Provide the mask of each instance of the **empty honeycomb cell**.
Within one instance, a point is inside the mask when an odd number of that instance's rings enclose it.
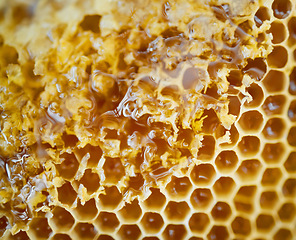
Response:
[[[283,191],[284,196],[291,197],[295,196],[296,192],[296,179],[290,178],[291,179],[287,179],[284,184],[282,188],[282,193]]]
[[[266,143],[264,147],[262,152],[262,156],[266,163],[277,163],[281,161],[282,159],[283,154],[285,150],[285,149],[282,143]]]
[[[259,151],[260,145],[260,141],[258,137],[254,136],[244,136],[241,140],[238,145],[240,152],[246,156],[254,155]]]
[[[88,240],[94,239],[97,233],[97,229],[90,223],[82,223],[80,222],[79,224],[78,222],[74,228],[74,233],[77,237],[79,239],[90,239]]]
[[[275,21],[271,23],[271,28],[270,26],[269,32],[272,33],[273,38],[271,43],[278,44],[284,41],[286,37],[286,29],[284,24],[279,21]]]
[[[108,156],[105,160],[104,166],[103,167],[105,176],[106,180],[105,178],[106,183],[111,183],[115,184],[116,183],[124,176],[125,172],[124,168],[120,159],[121,158],[110,158]]]
[[[237,171],[237,173],[243,182],[244,181],[252,180],[254,181],[258,178],[262,165],[259,160],[255,159],[251,159],[249,160],[244,160],[239,167]]]
[[[256,186],[245,186],[241,187],[234,198],[234,202],[236,210],[243,213],[252,213],[254,209],[253,204],[253,199],[257,189]]]
[[[79,165],[76,158],[74,154],[63,153],[60,158],[61,158],[62,163],[61,164],[57,164],[56,167],[60,175],[61,176],[65,179],[70,180],[74,177],[78,169]]]
[[[296,152],[291,152],[288,157],[284,164],[285,168],[286,168],[287,172],[294,173],[292,172],[296,172]]]
[[[292,221],[295,217],[296,210],[295,203],[284,203],[280,208],[278,212],[278,214],[281,220],[284,221],[288,221],[288,222]]]
[[[78,142],[79,141],[78,138],[74,135],[70,135],[65,133],[62,135],[62,139],[64,142],[65,147],[67,147],[74,148]]]
[[[108,235],[105,235],[104,234],[100,235],[97,239],[98,240],[114,240],[114,238]]]
[[[48,239],[50,236],[52,232],[52,230],[48,224],[48,222],[47,218],[33,218],[31,222],[30,223],[30,235],[32,234],[35,238],[40,239]]]
[[[100,160],[102,155],[102,151],[100,147],[98,146],[93,146],[89,144],[88,144],[83,148],[79,149],[75,149],[74,152],[77,158],[77,159],[81,161],[83,157],[87,154],[89,155],[89,158],[87,164],[88,167],[96,167],[98,164]]]
[[[9,224],[8,219],[4,216],[0,218],[0,236],[2,236],[6,230],[6,229]]]
[[[116,215],[114,214],[116,213],[108,212],[101,211],[98,216],[95,222],[95,224],[97,224],[100,230],[107,232],[112,232],[117,228],[119,224],[119,220],[118,220]]]
[[[275,240],[292,240],[293,238],[291,231],[287,229],[282,228],[280,229],[276,232],[276,233],[273,238]]]
[[[209,109],[211,110],[205,110],[201,118],[205,117],[205,119],[207,120],[203,121],[202,131],[208,134],[213,134],[217,129],[220,123],[220,121],[217,115],[213,109]]]
[[[289,76],[289,81],[290,79],[289,86],[289,93],[292,95],[296,95],[296,68],[294,67],[290,75]],[[296,25],[296,17],[295,19],[295,27]],[[295,32],[295,36],[296,38],[296,34]]]
[[[66,181],[61,187],[57,188],[58,194],[58,198],[61,203],[66,204],[70,206],[72,205],[75,200],[77,196],[77,194],[73,188],[70,182]]]
[[[242,69],[243,73],[246,73],[253,78],[258,81],[262,79],[264,76],[266,72],[267,67],[264,59],[262,58],[256,58],[254,59],[248,59],[247,61],[247,65]]]
[[[243,77],[242,72],[238,70],[232,70],[231,72],[230,70],[228,77],[227,76],[227,81],[228,81],[230,85],[238,87],[242,85],[242,81]]]
[[[170,201],[167,205],[164,212],[167,218],[171,221],[178,222],[182,222],[187,215],[190,209],[188,205],[185,201],[181,202],[178,202]]]
[[[166,189],[167,193],[174,199],[180,199],[184,198],[189,194],[192,187],[192,185],[188,177],[176,178],[178,177],[172,176],[171,181],[167,184]]]
[[[124,221],[126,223],[130,222],[134,222],[138,220],[141,217],[142,213],[141,206],[140,208],[138,200],[134,200],[130,203],[125,203],[121,210],[120,208],[119,214]]]
[[[263,185],[268,186],[273,186],[277,184],[282,177],[282,173],[280,169],[278,168],[268,168],[264,171],[261,182],[262,184]]]
[[[253,213],[254,209],[253,203],[247,203],[242,201],[236,200],[234,202],[236,210],[239,212],[244,213],[250,214]]]
[[[240,113],[241,103],[238,97],[236,96],[230,96],[228,97],[229,103],[228,107],[229,109],[228,113],[234,115],[234,116],[238,116]]]
[[[209,159],[214,155],[215,149],[215,142],[216,142],[213,136],[207,135],[206,134],[203,138],[202,143],[201,149],[200,147],[198,151],[198,156],[196,156],[200,159]]]
[[[190,201],[193,207],[197,209],[206,209],[212,203],[213,199],[213,198],[212,194],[210,190],[205,188],[198,188],[194,190],[190,198]]]
[[[296,128],[295,126],[291,128],[288,134],[288,135],[287,139],[289,144],[294,147],[296,146]]]
[[[275,70],[270,70],[266,76],[264,77],[263,82],[265,88],[269,93],[273,93],[282,91],[285,85],[285,82],[286,78],[284,72]]]
[[[268,96],[262,106],[263,109],[266,115],[269,116],[273,115],[280,114],[282,113],[286,102],[286,100],[285,96],[281,95],[274,95],[272,96]]]
[[[223,202],[217,202],[213,208],[211,212],[213,219],[218,220],[227,220],[231,215],[232,211],[230,207],[227,203]]]
[[[163,226],[164,224],[164,222],[161,215],[157,213],[151,212],[146,212],[143,217],[141,221],[141,224],[143,228],[147,234],[157,234]]]
[[[121,194],[118,190],[116,186],[111,186],[113,187],[106,187],[105,189],[105,193],[100,194],[99,197],[101,206],[104,208],[112,209],[116,208],[122,199],[122,195]]]
[[[288,22],[289,38],[289,42],[291,46],[294,42],[295,44],[296,36],[296,17],[291,17]]]
[[[238,161],[238,158],[235,152],[235,151],[229,150],[227,150],[220,152],[219,155],[218,155],[215,160],[215,164],[220,172],[223,173],[228,173],[235,169],[237,165]]]
[[[243,217],[238,216],[233,220],[231,224],[232,230],[235,233],[233,234],[244,236],[244,237],[248,236],[251,232],[251,224],[249,220]]]
[[[52,213],[53,213],[53,216],[50,221],[52,221],[54,225],[55,229],[59,229],[61,231],[68,231],[73,225],[75,221],[70,212],[69,212],[65,209],[61,207],[57,206],[58,207],[55,207]]]
[[[291,102],[288,110],[288,116],[290,120],[290,121],[295,122],[296,122],[296,100],[295,100]]]
[[[162,234],[164,239],[167,240],[180,240],[185,239],[185,237],[187,233],[186,229],[184,225],[179,225],[169,224],[171,225],[167,225],[163,233]]]
[[[248,93],[252,96],[252,100],[249,102],[246,101],[244,104],[245,106],[250,108],[257,107],[261,104],[264,99],[264,94],[261,87],[257,84],[253,83],[247,88]]]
[[[260,197],[260,206],[263,208],[269,209],[273,209],[275,205],[278,201],[279,199],[277,193],[273,191],[266,191],[262,193]]]
[[[261,214],[257,217],[256,222],[256,226],[259,231],[271,231],[273,226],[274,226],[275,222],[273,217],[269,215],[265,214]]]
[[[257,188],[258,187],[250,185],[252,186],[242,186],[238,191],[235,198],[239,198],[244,200],[251,201],[255,194],[257,190]]]
[[[189,221],[189,226],[192,232],[194,232],[201,233],[205,231],[205,230],[208,226],[210,222],[210,220],[207,214],[205,213],[200,212],[198,213],[194,213],[191,217]]]
[[[213,226],[209,233],[208,232],[207,239],[210,240],[225,240],[229,239],[229,234],[227,228],[224,226],[220,226],[217,225]]]
[[[270,54],[268,55],[267,60],[269,66],[273,68],[282,68],[286,65],[288,58],[288,53],[285,47],[281,46],[275,46]]]
[[[7,239],[12,240],[28,240],[30,239],[26,232],[24,231],[19,231],[17,234],[13,235],[9,235]]]
[[[283,19],[289,16],[289,15],[291,11],[292,5],[290,1],[291,0],[274,0],[272,4],[273,13],[275,17],[279,19]]]
[[[123,240],[135,240],[139,238],[141,234],[141,231],[137,225],[122,225],[119,230],[118,233],[119,238]]]
[[[84,185],[87,189],[87,191],[90,195],[91,194],[95,192],[96,192],[100,185],[100,180],[99,176],[95,173],[93,173],[91,169],[86,169],[83,176],[80,180],[79,182]]]
[[[60,233],[58,233],[54,235],[51,237],[51,240],[71,240],[72,239],[69,235]]]
[[[250,132],[255,132],[259,130],[263,122],[263,117],[261,113],[255,110],[251,111],[248,111],[242,114],[239,120],[239,123],[240,125],[245,131]]]
[[[210,164],[201,164],[194,166],[194,167],[191,172],[190,176],[192,181],[198,186],[208,186],[212,182],[216,175],[216,173],[214,167]]]
[[[75,219],[83,221],[86,221],[94,219],[97,214],[98,210],[96,206],[95,199],[90,199],[90,200],[86,202],[83,205],[78,199],[77,207],[74,209],[73,214],[75,215]]]
[[[143,202],[147,209],[158,211],[164,207],[166,202],[166,198],[165,195],[162,194],[159,189],[155,188],[150,188],[151,193],[149,197]]]
[[[221,196],[227,196],[232,193],[235,186],[235,184],[234,180],[230,177],[220,177],[215,183],[213,186],[214,192],[215,190],[216,195]]]
[[[265,7],[260,7],[257,11],[254,17],[255,22],[258,28],[259,27],[263,24],[264,21],[269,20],[270,20],[270,18],[269,9]]]
[[[277,139],[281,137],[285,128],[285,124],[281,118],[272,118],[270,119],[269,119],[264,127],[263,132],[265,138],[270,139]]]

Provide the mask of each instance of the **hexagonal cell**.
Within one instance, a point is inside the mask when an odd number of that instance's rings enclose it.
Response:
[[[259,160],[255,159],[250,159],[252,160],[244,160],[239,167],[237,171],[237,173],[242,180],[245,181],[251,180],[256,181],[257,178],[260,171],[262,167],[262,165]]]
[[[295,126],[291,128],[288,134],[287,140],[290,145],[294,147],[296,147],[296,126]]]
[[[257,11],[254,17],[255,22],[257,26],[258,27],[262,25],[264,21],[269,20],[270,20],[269,9],[265,7],[260,7]]]
[[[295,122],[296,122],[296,100],[295,100],[291,102],[288,110],[288,116],[290,120],[290,121]]]
[[[196,156],[200,159],[211,159],[214,154],[215,150],[215,141],[214,137],[209,135],[205,135],[204,137],[203,135],[202,146],[198,151],[198,156]]]
[[[253,198],[257,190],[257,188],[258,187],[250,185],[252,186],[242,186],[238,191],[235,197],[235,200],[237,200],[237,199],[245,202],[249,202],[252,201]]]
[[[277,193],[274,191],[265,191],[264,193],[263,191],[260,197],[260,204],[261,208],[270,209],[274,208],[275,204],[277,203],[279,198],[278,197]]]
[[[283,154],[285,150],[283,144],[281,143],[266,143],[262,152],[262,156],[266,163],[277,163],[281,161],[282,159]]]
[[[4,216],[0,218],[0,236],[2,236],[6,230],[6,229],[9,224],[9,223],[8,219]]]
[[[210,221],[208,215],[206,213],[202,213],[200,212],[198,213],[194,213],[191,217],[189,221],[189,226],[192,232],[202,233],[207,227],[209,225]]]
[[[65,234],[58,233],[54,235],[53,235],[51,239],[52,240],[71,240],[72,239],[69,235]]]
[[[289,15],[291,11],[292,5],[290,1],[291,0],[274,0],[272,4],[273,13],[275,17],[279,19],[283,19],[289,16]]]
[[[227,98],[229,102],[228,107],[228,114],[231,114],[235,116],[238,116],[240,112],[241,107],[241,103],[238,97],[236,96],[228,96]]]
[[[176,225],[170,224],[169,226],[168,224],[164,231],[162,235],[163,235],[164,239],[169,240],[180,240],[185,239],[186,233],[186,229],[184,225]]]
[[[204,112],[201,117],[202,118],[206,117],[204,118],[207,120],[203,121],[202,132],[208,134],[213,134],[216,130],[218,126],[220,123],[220,121],[216,113],[213,109],[209,109],[211,110],[204,110]]]
[[[285,169],[286,167],[287,172],[292,173],[296,172],[296,152],[291,152],[288,157],[285,163],[284,162]]]
[[[270,93],[278,92],[283,90],[285,83],[286,78],[284,73],[281,71],[274,70],[270,70],[266,76],[264,77],[263,81],[262,81],[267,91]]]
[[[259,231],[270,231],[274,225],[275,223],[274,218],[272,216],[265,214],[261,214],[257,217],[256,222],[256,226]]]
[[[287,62],[288,58],[288,53],[286,49],[282,46],[275,46],[272,51],[267,57],[267,61],[269,66],[275,68],[281,68],[285,66]]]
[[[30,240],[29,236],[27,234],[25,231],[19,231],[17,234],[13,235],[10,234],[7,239],[12,240]]]
[[[155,188],[150,188],[151,193],[149,197],[143,202],[147,209],[158,211],[163,208],[166,202],[166,198],[165,195],[162,194],[159,189]]]
[[[240,85],[241,87],[242,83],[243,75],[241,71],[237,70],[233,70],[231,71],[230,71],[228,75],[227,80],[228,81],[230,85],[239,87]]]
[[[104,234],[100,235],[97,239],[98,240],[114,240],[114,238],[108,235],[105,235]]]
[[[227,220],[230,216],[232,211],[231,210],[230,206],[225,202],[217,202],[213,208],[211,212],[213,219],[218,220]]]
[[[220,152],[218,156],[216,157],[215,164],[220,172],[223,173],[228,173],[232,171],[236,168],[238,160],[238,158],[235,152],[235,151],[230,150],[226,150],[221,152]]]
[[[70,212],[63,208],[58,206],[56,206],[52,212],[53,214],[52,218],[50,220],[52,223],[53,227],[61,231],[68,231],[73,225],[75,221]]]
[[[290,222],[291,221],[295,218],[296,208],[294,203],[284,203],[280,208],[278,212],[278,214],[280,218],[282,221],[286,221]]]
[[[30,223],[30,235],[33,234],[35,238],[40,239],[48,239],[50,236],[52,232],[52,230],[48,224],[48,222],[47,218],[33,218],[31,222]]]
[[[88,194],[92,194],[92,193],[96,192],[100,185],[100,179],[97,173],[93,173],[91,169],[86,169],[83,176],[80,180],[79,182],[84,185],[85,188],[86,186],[87,192]]]
[[[234,180],[230,177],[220,177],[215,183],[213,186],[214,192],[215,190],[216,195],[225,197],[232,193],[233,190],[235,186],[235,184]]]
[[[273,118],[268,120],[263,130],[263,135],[264,133],[265,138],[270,139],[277,139],[281,137],[285,128],[285,124],[283,120],[280,118]]]
[[[207,239],[210,240],[225,240],[229,239],[229,234],[227,228],[224,226],[220,226],[214,225],[216,226],[213,226],[209,233],[208,232]]]
[[[249,102],[246,101],[244,104],[244,106],[251,108],[258,107],[262,102],[264,98],[264,94],[261,88],[258,84],[253,83],[246,89],[248,93],[252,96],[252,100]]]
[[[199,164],[201,165],[196,165],[192,170],[190,176],[192,181],[198,186],[207,186],[212,182],[215,177],[216,173],[215,170],[211,164]]]
[[[248,59],[247,62],[248,62],[246,66],[242,69],[243,73],[246,73],[258,81],[259,81],[262,79],[266,72],[267,67],[264,59],[262,58],[256,58],[254,59]]]
[[[110,212],[100,212],[96,220],[95,219],[95,224],[99,226],[99,229],[104,231],[105,232],[113,232],[115,228],[116,229],[120,222],[119,221],[114,213]]]
[[[197,209],[206,209],[210,204],[213,200],[213,197],[211,191],[208,189],[202,188],[198,188],[194,190],[190,198],[190,201],[193,207]]]
[[[267,168],[263,174],[262,179],[261,181],[262,185],[267,186],[275,186],[279,181],[282,177],[282,173],[280,169],[278,168]]]
[[[293,236],[290,230],[282,228],[280,229],[276,232],[276,233],[273,238],[275,240],[292,240],[293,238]]]
[[[60,157],[61,161],[62,161],[61,164],[57,164],[56,167],[59,173],[59,175],[65,179],[70,180],[72,180],[78,170],[79,164],[74,154],[63,153]]]
[[[238,145],[240,152],[246,156],[254,155],[259,151],[260,145],[260,141],[258,137],[254,136],[244,136],[241,140]]]
[[[143,217],[141,221],[141,224],[146,233],[151,234],[157,234],[163,226],[164,222],[161,215],[157,213],[151,212],[146,212]]]
[[[98,164],[100,160],[102,155],[102,151],[100,147],[98,146],[93,146],[89,144],[87,144],[84,148],[80,149],[75,149],[74,152],[77,158],[77,159],[81,161],[83,157],[87,154],[89,154],[89,158],[87,164],[88,167],[96,167]]]
[[[105,180],[106,183],[111,183],[115,184],[124,176],[125,172],[124,168],[120,159],[121,158],[114,158],[106,157],[105,162],[103,168],[106,179]]]
[[[122,199],[122,195],[118,190],[116,186],[111,186],[113,187],[106,187],[105,190],[105,194],[103,193],[99,195],[100,202],[99,202],[102,208],[109,209],[115,209],[121,201]]]
[[[181,202],[176,202],[170,201],[167,205],[164,212],[166,216],[169,220],[171,223],[171,221],[178,222],[183,221],[184,219],[187,215],[190,209],[188,205],[185,201]]]
[[[135,240],[139,238],[141,234],[141,232],[138,226],[136,225],[122,225],[119,230],[118,233],[119,238],[123,240]]]
[[[241,116],[238,122],[239,122],[240,126],[246,131],[251,132],[255,132],[259,130],[263,122],[263,117],[261,113],[255,110],[251,110],[253,111],[244,112]]]
[[[178,178],[174,176],[172,176],[171,181],[167,184],[166,189],[167,192],[172,198],[177,199],[182,199],[188,195],[192,187],[192,185],[190,181],[187,177]]]
[[[289,86],[289,93],[292,95],[296,95],[296,67],[294,67],[290,75],[289,76],[290,81]],[[295,27],[296,25],[296,18],[294,18],[295,20]],[[295,31],[295,35],[296,37],[296,33]]]
[[[272,35],[273,36],[272,43],[276,44],[280,43],[284,41],[286,37],[286,29],[284,24],[279,21],[275,21],[271,23],[271,26],[268,32],[270,32]],[[273,83],[275,83],[274,81]]]
[[[290,178],[291,179],[287,179],[284,184],[282,188],[282,193],[283,191],[284,196],[289,197],[295,197],[296,195],[296,179]]]
[[[128,182],[127,184],[127,188],[132,191],[135,192],[137,191],[138,192],[142,191],[144,184],[145,181],[142,174],[138,173],[136,173],[137,174],[133,177],[130,177]]]
[[[135,222],[136,221],[141,217],[142,213],[141,206],[140,208],[138,200],[134,200],[130,203],[125,203],[125,204],[119,212],[120,218],[121,216],[122,220],[123,218],[125,223]]]
[[[251,233],[251,224],[249,220],[245,218],[238,216],[232,221],[231,226],[233,231],[236,235],[247,236]]]
[[[88,221],[94,219],[98,212],[95,201],[95,199],[91,199],[88,201],[84,203],[86,204],[82,205],[80,201],[79,199],[78,201],[77,206],[73,211],[74,216],[75,214],[75,219],[83,221]]]
[[[267,116],[279,114],[282,114],[283,110],[285,106],[286,101],[286,97],[282,95],[274,95],[272,96],[268,96],[262,106],[262,107],[264,111]]]
[[[72,205],[75,200],[77,196],[77,194],[73,188],[70,182],[66,181],[65,182],[61,187],[57,188],[58,194],[58,198],[61,203],[66,204],[70,206]]]
[[[94,239],[97,233],[97,229],[90,223],[79,223],[75,226],[73,234],[75,234],[78,238],[79,239]]]

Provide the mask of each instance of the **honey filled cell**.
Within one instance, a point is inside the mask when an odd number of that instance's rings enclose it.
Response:
[[[296,239],[296,124],[296,29],[296,6],[293,0],[240,0],[210,0],[187,1],[183,0],[160,1],[156,0],[112,1],[77,0],[61,1],[10,0],[0,2],[0,238],[5,240],[30,239],[66,240],[71,239],[106,240],[151,239],[155,240],[272,239],[277,240]]]

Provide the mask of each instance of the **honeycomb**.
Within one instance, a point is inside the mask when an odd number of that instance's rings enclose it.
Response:
[[[296,239],[296,12],[295,0],[163,0],[87,0],[1,0],[0,5],[0,193],[0,235],[2,239],[49,239],[53,240],[86,239],[107,240],[116,239],[171,240],[270,239],[280,240]]]

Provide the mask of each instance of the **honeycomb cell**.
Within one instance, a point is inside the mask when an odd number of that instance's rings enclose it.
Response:
[[[213,197],[211,191],[208,189],[202,188],[198,188],[194,190],[190,198],[190,201],[193,207],[197,209],[205,209],[210,205],[213,200]]]
[[[249,102],[246,101],[243,105],[249,108],[257,107],[261,104],[264,99],[264,94],[261,88],[258,84],[253,83],[247,88],[247,92],[252,96],[252,100]]]
[[[238,216],[232,221],[231,226],[234,233],[234,234],[244,236],[248,236],[251,232],[251,224],[249,220],[243,217]]]
[[[100,205],[104,208],[111,209],[115,209],[121,201],[122,200],[122,196],[118,190],[117,187],[113,186],[111,187],[106,187],[105,190],[105,194],[103,194],[103,193],[99,195]]]
[[[79,149],[75,149],[74,153],[78,160],[81,161],[83,157],[87,154],[89,155],[89,158],[87,164],[88,167],[96,167],[98,164],[100,160],[102,155],[102,151],[100,147],[98,146],[93,146],[89,144],[88,144],[83,148]]]
[[[288,110],[288,116],[290,120],[290,121],[295,122],[296,122],[296,100],[295,100],[291,102]]]
[[[167,218],[171,221],[178,222],[182,222],[187,215],[190,209],[188,205],[185,201],[181,202],[178,202],[170,201],[167,205],[164,212]]]
[[[200,213],[194,213],[191,217],[189,221],[189,226],[192,232],[200,233],[204,232],[208,225],[209,225],[210,221],[210,220],[207,214],[199,212]]]
[[[274,0],[272,4],[273,13],[275,17],[279,19],[282,19],[287,18],[291,11],[292,5],[290,1],[291,0]]]
[[[271,27],[270,27],[269,31],[272,35],[273,36],[272,43],[274,44],[278,44],[284,41],[286,37],[286,29],[284,24],[279,21],[275,21],[271,23]]]
[[[277,193],[273,191],[265,191],[264,193],[263,191],[260,197],[260,204],[261,208],[269,209],[273,209],[275,205],[278,201],[279,199]]]
[[[26,232],[24,231],[19,231],[17,234],[13,235],[9,235],[8,238],[10,240],[28,240],[30,239]]]
[[[264,171],[261,182],[263,186],[275,186],[279,181],[282,177],[282,173],[280,169],[278,168],[268,168]]]
[[[282,68],[286,65],[288,58],[288,54],[287,49],[282,46],[275,46],[270,54],[268,55],[267,60],[269,66],[273,68]]]
[[[292,95],[296,95],[296,68],[294,67],[290,75],[289,76],[289,81],[290,79],[289,86],[289,93]],[[296,17],[295,19],[295,27],[296,25]],[[295,33],[295,39],[296,37],[296,31]]]
[[[125,172],[124,168],[120,159],[121,158],[111,158],[107,157],[105,160],[104,166],[103,166],[105,177],[106,177],[105,182],[115,184],[124,176]]]
[[[278,212],[278,214],[280,218],[282,221],[286,221],[290,222],[295,218],[296,208],[294,203],[284,203],[280,208]]]
[[[291,179],[287,179],[284,184],[282,188],[282,193],[283,191],[284,196],[289,197],[295,197],[296,191],[296,179],[290,178]]]
[[[243,75],[241,71],[237,70],[232,70],[231,72],[230,70],[228,77],[227,76],[227,81],[228,81],[230,85],[238,87],[242,85],[242,83]]]
[[[74,232],[73,232],[78,238],[79,239],[90,239],[88,240],[94,239],[97,233],[97,230],[92,224],[88,223],[78,223],[74,228]]]
[[[260,145],[260,141],[258,137],[254,136],[244,136],[241,140],[238,145],[240,152],[246,156],[254,155],[259,151]]]
[[[203,138],[202,143],[201,149],[200,147],[198,151],[198,156],[196,156],[200,159],[211,159],[214,154],[215,150],[215,142],[216,142],[213,136],[207,135],[206,134]]]
[[[275,222],[273,217],[269,215],[265,214],[261,214],[257,217],[256,222],[256,226],[259,231],[268,231],[272,230],[273,225],[274,227]]]
[[[232,193],[235,186],[235,184],[234,180],[230,177],[220,177],[215,183],[213,186],[214,192],[215,190],[216,195],[221,196],[225,196],[225,197]]]
[[[254,17],[255,22],[257,27],[260,27],[262,25],[264,21],[269,20],[270,20],[269,9],[265,7],[260,7],[257,11]]]
[[[164,222],[161,215],[157,213],[151,212],[146,212],[143,217],[141,221],[141,224],[146,233],[151,234],[157,234],[163,226]]]
[[[249,111],[242,114],[239,120],[239,123],[242,128],[243,129],[248,132],[255,132],[259,130],[263,122],[263,117],[261,113],[255,110],[251,111]]]
[[[95,173],[93,173],[91,169],[86,169],[83,176],[80,180],[80,183],[84,185],[87,189],[88,194],[92,194],[92,193],[96,192],[100,185],[100,180],[99,176]]]
[[[270,139],[277,139],[281,137],[285,128],[285,124],[283,120],[280,118],[272,118],[268,120],[262,132],[264,133],[265,138]]]
[[[196,165],[192,170],[190,175],[192,182],[198,186],[207,186],[212,182],[215,177],[216,173],[215,170],[211,164],[199,164],[201,165]]]
[[[181,199],[186,197],[189,193],[192,187],[192,185],[190,181],[187,177],[178,178],[174,176],[173,175],[171,181],[167,184],[166,189],[167,193],[174,199]]]
[[[57,206],[58,207],[55,207],[52,213],[53,213],[53,216],[50,221],[52,221],[56,229],[58,229],[61,231],[68,231],[73,225],[75,221],[70,212],[69,212],[65,209],[61,207]]]
[[[48,222],[47,218],[33,218],[31,222],[30,223],[30,234],[31,232],[33,236],[38,239],[48,239],[50,236],[52,232],[52,230],[48,224]]]
[[[285,163],[284,162],[285,169],[286,167],[287,172],[292,173],[296,172],[296,152],[291,152],[288,157]]]
[[[262,156],[266,163],[277,163],[281,161],[282,159],[283,154],[285,150],[283,144],[281,143],[266,143],[262,152]]]
[[[254,60],[252,59],[248,59],[247,61],[247,65],[242,69],[243,73],[246,73],[258,81],[259,81],[262,79],[266,72],[267,67],[264,59],[262,58],[255,58]]]
[[[220,123],[220,121],[216,113],[213,109],[209,109],[211,110],[205,110],[201,118],[205,117],[205,119],[207,120],[203,121],[202,132],[209,134],[212,134],[216,132],[218,127]]]
[[[2,236],[6,230],[6,229],[9,224],[9,223],[8,219],[4,216],[0,218],[0,236]]]
[[[257,189],[256,186],[245,186],[241,187],[234,198],[234,201],[235,207],[238,212],[247,213],[252,213],[254,209],[253,202],[254,196],[256,192]]]
[[[213,208],[211,212],[213,219],[218,220],[227,220],[231,215],[231,211],[232,213],[230,206],[225,202],[217,202]]]
[[[177,225],[169,224],[171,225],[167,225],[162,235],[163,235],[164,239],[167,240],[180,240],[185,239],[186,233],[186,229],[184,225]]]
[[[229,109],[228,113],[234,115],[234,116],[238,116],[240,113],[241,103],[238,97],[236,96],[230,96],[228,97],[229,103],[228,107]]]
[[[296,128],[295,126],[291,128],[288,134],[287,140],[290,145],[294,147],[296,146]]]
[[[293,45],[294,42],[295,44],[296,36],[296,29],[295,31],[296,27],[295,29],[296,25],[296,17],[291,17],[289,21],[288,22],[289,38],[289,44],[292,45]]]
[[[74,216],[75,214],[75,219],[83,221],[88,221],[94,219],[97,214],[98,211],[96,206],[95,199],[90,199],[90,200],[86,202],[83,204],[78,200],[77,206],[73,211]]]
[[[150,188],[151,193],[149,197],[143,202],[147,209],[158,211],[164,207],[166,202],[166,198],[165,195],[162,194],[159,189],[155,188]]]
[[[235,151],[230,150],[226,150],[221,152],[220,152],[218,156],[216,157],[215,164],[220,172],[223,173],[228,173],[235,169],[237,165],[238,159],[237,155],[236,155]]]
[[[275,240],[292,240],[293,238],[291,231],[287,229],[282,228],[280,229],[276,232],[276,233],[273,238]]]
[[[238,176],[240,177],[242,181],[255,180],[257,179],[259,174],[262,167],[262,165],[259,160],[255,159],[252,159],[248,160],[244,160],[239,167],[237,171]]]
[[[108,235],[105,235],[104,234],[100,235],[97,239],[98,240],[114,240],[114,238]]]
[[[75,200],[77,196],[77,194],[73,188],[70,182],[66,181],[61,187],[57,188],[58,194],[58,198],[61,203],[66,204],[70,206],[72,205]]]
[[[140,208],[138,200],[134,200],[130,203],[125,203],[125,206],[122,207],[122,209],[120,209],[119,214],[124,220],[125,223],[134,222],[138,220],[141,217],[142,213],[141,206]]]
[[[119,230],[118,233],[119,238],[123,240],[135,240],[139,238],[141,234],[141,232],[138,226],[136,225],[122,225]]]
[[[95,224],[99,226],[99,229],[105,232],[112,232],[117,228],[119,224],[119,220],[118,220],[116,215],[114,213],[110,212],[106,212],[102,211],[103,212],[100,212],[96,220],[95,219]]]
[[[229,234],[227,228],[224,226],[220,226],[214,225],[216,226],[213,226],[209,233],[208,232],[207,239],[210,240],[225,240],[229,239]]]
[[[262,106],[263,109],[266,115],[269,116],[273,115],[282,114],[286,101],[286,100],[285,96],[281,95],[275,95],[271,96],[268,96]]]
[[[56,167],[61,177],[68,180],[72,180],[78,170],[79,164],[74,154],[63,153],[60,158],[62,162],[61,164],[57,164]]]
[[[86,15],[82,21],[81,20],[80,27],[85,31],[90,31],[94,33],[100,33],[99,23],[100,23],[101,16],[99,15]]]
[[[58,233],[54,235],[53,235],[51,239],[52,240],[71,240],[72,239],[69,235],[65,234]]]
[[[275,70],[270,70],[266,76],[264,77],[263,81],[262,81],[266,90],[270,93],[274,93],[282,91],[285,85],[285,82],[286,78],[284,72]]]

